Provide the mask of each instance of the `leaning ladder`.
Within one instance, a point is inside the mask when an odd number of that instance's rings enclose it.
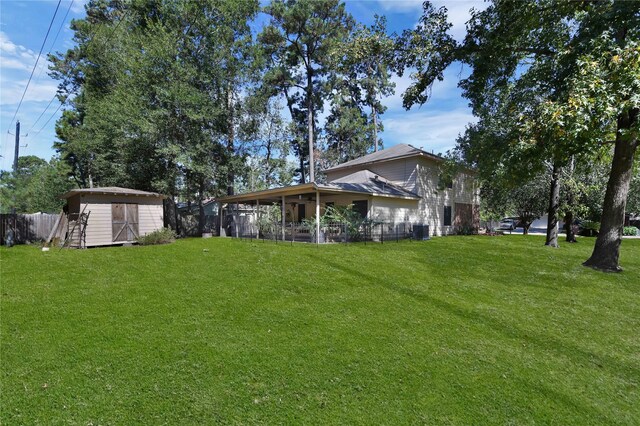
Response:
[[[90,211],[85,214],[84,212],[87,206],[85,205],[77,220],[73,222],[73,227],[68,231],[65,239],[61,247],[61,249],[65,247],[70,246],[70,242],[73,242],[76,228],[80,225],[79,229],[80,233],[78,237],[78,244],[77,248],[86,248],[86,228]],[[68,220],[68,227],[71,223],[71,220]]]

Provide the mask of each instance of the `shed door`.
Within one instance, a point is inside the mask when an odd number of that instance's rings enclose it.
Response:
[[[133,241],[139,234],[138,205],[130,203],[112,203],[112,242],[118,242]]]

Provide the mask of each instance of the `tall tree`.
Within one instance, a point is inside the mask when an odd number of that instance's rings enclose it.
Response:
[[[325,83],[330,61],[330,53],[335,45],[345,39],[353,24],[352,19],[345,9],[345,5],[337,0],[276,0],[263,9],[270,17],[270,24],[263,29],[259,39],[269,60],[269,69],[265,76],[265,84],[281,94],[285,99],[294,125],[293,149],[300,160],[301,182],[305,182],[304,158],[308,156],[309,182],[315,182],[315,163],[314,154],[317,135],[317,114],[322,108],[327,95]],[[304,147],[302,134],[306,134],[307,143]],[[306,132],[301,131],[306,127]]]
[[[234,144],[238,103],[235,99],[244,78],[241,72],[251,41],[248,22],[258,11],[258,1],[228,1],[176,2],[172,1],[128,2],[95,0],[87,5],[88,19],[73,22],[78,46],[55,59],[53,75],[61,79],[60,91],[69,98],[72,107],[58,124],[59,149],[79,173],[81,185],[87,185],[85,175],[100,185],[107,184],[154,190],[190,200],[195,198],[200,206],[201,226],[204,222],[202,200],[232,188],[234,159],[238,157]]]
[[[366,154],[371,147],[377,152],[380,145],[378,134],[383,128],[379,118],[386,109],[380,100],[394,93],[395,84],[391,80],[392,73],[395,69],[395,37],[387,34],[385,18],[376,15],[374,24],[369,27],[358,24],[344,43],[338,44],[332,54],[335,63],[331,80],[333,90],[332,109],[327,121],[330,125],[327,129],[330,148],[337,151],[339,161],[343,162]],[[366,114],[365,109],[371,111]]]
[[[446,48],[435,54],[433,47],[447,39],[442,10],[436,11],[427,3],[422,21],[430,23],[427,30],[416,29],[404,38],[411,48],[403,56],[419,70],[414,74],[415,82],[405,94],[405,106],[424,102],[428,96],[428,88],[450,62],[459,59],[472,65],[472,75],[460,84],[481,122],[482,134],[496,129],[495,116],[504,117],[503,125],[512,136],[503,140],[502,152],[528,152],[531,158],[537,158],[537,168],[551,164],[550,170],[566,165],[570,158],[589,158],[599,151],[610,135],[615,135],[615,149],[607,194],[602,217],[601,232],[592,257],[584,264],[605,270],[618,270],[618,256],[626,195],[637,145],[638,111],[638,81],[637,48],[639,21],[639,3],[610,1],[558,3],[548,0],[522,2],[494,1],[484,12],[473,12],[464,44],[458,47],[445,43]],[[558,206],[553,200],[556,192],[552,185],[549,206]],[[416,48],[409,43],[425,35]],[[490,137],[481,137],[480,141],[491,144]],[[504,164],[509,155],[500,157],[500,163]]]

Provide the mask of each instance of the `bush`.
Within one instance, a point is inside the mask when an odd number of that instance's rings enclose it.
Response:
[[[176,233],[172,229],[168,228],[162,228],[137,238],[137,242],[141,245],[151,245],[166,244],[174,242],[176,238]]]
[[[478,233],[478,229],[472,226],[468,225],[463,225],[455,228],[455,234],[458,235],[477,235]]]
[[[633,226],[628,226],[623,228],[623,235],[626,236],[634,236],[638,235],[638,228],[637,228]]]
[[[600,222],[592,221],[585,221],[583,222],[582,223],[582,229],[580,233],[580,235],[585,236],[595,236],[598,234],[600,227]]]

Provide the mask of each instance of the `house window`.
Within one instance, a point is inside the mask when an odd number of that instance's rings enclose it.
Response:
[[[368,209],[368,201],[366,200],[355,200],[357,201],[353,201],[353,211],[357,212],[360,216],[363,219],[367,217]]]
[[[451,206],[444,206],[444,226],[451,226],[452,222],[452,210]]]

